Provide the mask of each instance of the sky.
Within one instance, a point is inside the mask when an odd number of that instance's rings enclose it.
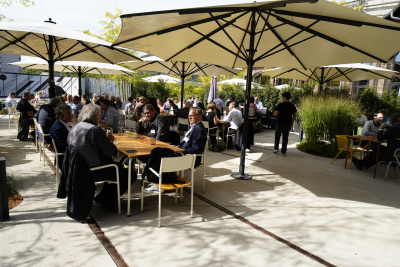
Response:
[[[89,30],[93,32],[97,32],[103,28],[99,21],[105,19],[105,13],[110,12],[115,13],[115,9],[122,9],[124,14],[131,13],[137,13],[161,10],[165,10],[204,6],[222,5],[236,3],[255,2],[248,0],[192,0],[101,0],[34,0],[34,6],[30,7],[25,7],[19,4],[14,3],[11,7],[1,7],[1,11],[7,18],[12,19],[16,22],[39,22],[47,20],[50,18],[59,25],[66,28],[77,30]]]

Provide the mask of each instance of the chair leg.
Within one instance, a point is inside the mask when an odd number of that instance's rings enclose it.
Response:
[[[143,206],[144,202],[144,182],[141,186],[141,212],[143,212],[143,208],[144,204]]]
[[[387,178],[388,173],[390,166],[390,162],[388,162],[387,170],[386,171],[384,179],[386,180]]]
[[[178,190],[177,188],[175,191],[175,204],[177,204]]]
[[[42,155],[41,152],[42,154],[41,148],[41,144],[39,141],[39,148],[40,162],[42,159]]]
[[[161,225],[161,198],[162,200],[161,195],[162,197],[161,190],[161,183],[159,186],[159,198],[158,213],[158,227],[162,226]]]
[[[202,191],[204,194],[205,190],[205,157],[203,157],[202,161],[203,159],[203,187]]]

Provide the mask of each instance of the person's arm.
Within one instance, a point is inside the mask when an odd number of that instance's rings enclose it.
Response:
[[[292,116],[292,125],[294,123],[296,119],[296,115],[297,115],[295,111]]]
[[[138,121],[136,128],[136,132],[139,134],[144,134],[145,130],[144,125],[145,122],[142,121],[142,119]]]
[[[163,116],[159,115],[156,119],[157,132],[156,139],[162,141],[169,141],[167,140],[163,140],[165,137],[169,135],[169,130],[170,126],[168,122]]]
[[[214,121],[214,123],[217,127],[218,123],[217,115],[215,112],[215,115],[213,119]]]
[[[93,127],[93,140],[95,140],[97,146],[105,157],[111,157],[116,154],[117,150],[115,146],[111,140],[112,140],[113,136],[112,137],[108,137],[100,127]]]
[[[371,136],[376,135],[376,133],[373,129],[373,121],[367,121],[364,125],[361,136]]]
[[[391,138],[392,130],[390,126],[389,128],[389,125],[385,123],[382,123],[380,127],[377,134],[377,140],[380,141],[386,140],[390,138]],[[385,128],[386,130],[386,131],[384,130]]]

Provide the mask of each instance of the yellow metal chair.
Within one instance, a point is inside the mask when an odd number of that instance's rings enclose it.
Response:
[[[344,151],[348,151],[351,159],[350,168],[352,168],[352,164],[353,154],[358,152],[359,153],[355,156],[358,157],[360,157],[361,160],[362,153],[365,148],[361,147],[360,148],[361,140],[360,136],[358,136],[359,140],[359,144],[357,146],[353,147],[351,145],[348,149],[348,145],[349,139],[346,137],[349,135],[336,135],[336,139],[338,144],[339,152],[335,157],[330,163],[330,164]]]

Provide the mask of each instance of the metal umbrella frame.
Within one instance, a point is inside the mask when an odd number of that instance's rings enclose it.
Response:
[[[247,130],[250,92],[251,94],[252,67],[274,67],[279,66],[305,69],[324,65],[360,62],[386,61],[399,51],[398,44],[400,40],[400,25],[395,23],[355,11],[324,0],[315,1],[287,0],[285,1],[269,1],[220,6],[204,7],[122,15],[122,31],[114,44],[141,50],[166,59],[209,63],[233,67],[247,67],[247,75],[246,98],[244,116],[244,128]],[[250,175],[244,173],[245,147],[248,137],[244,130],[239,171],[231,176],[238,179],[251,179]]]
[[[185,78],[189,76],[194,74],[199,75],[203,75],[207,76],[215,74],[217,75],[222,74],[230,74],[237,75],[242,69],[233,69],[226,67],[218,65],[211,64],[190,62],[180,61],[166,61],[156,56],[150,56],[141,58],[142,62],[138,61],[124,62],[123,64],[130,67],[135,70],[143,70],[163,72],[164,73],[177,75],[177,76],[181,77],[181,99],[180,101],[182,109],[184,90],[184,82]]]
[[[50,19],[42,23],[0,23],[0,53],[33,56],[38,57],[48,62],[49,78],[50,87],[49,92],[50,97],[55,97],[54,80],[54,63],[63,60],[73,60],[114,63],[136,59],[141,60],[125,49],[116,47],[112,47],[110,43],[74,30],[70,30],[59,26]]]
[[[134,71],[125,68],[118,65],[106,63],[91,62],[81,61],[58,61],[54,63],[54,70],[60,72],[72,72],[78,74],[79,91],[78,93],[80,97],[82,94],[82,87],[81,82],[82,74],[88,73],[95,74],[105,75],[109,74],[128,75],[133,75]],[[40,69],[48,69],[48,62],[40,58],[31,58],[24,60],[10,63],[8,64],[18,66],[23,68]]]
[[[305,82],[314,81],[319,83],[319,92],[321,92],[323,83],[334,81],[347,81],[351,82],[355,81],[373,79],[391,79],[394,74],[399,72],[360,63],[353,64],[344,64],[324,66],[305,70],[293,68],[275,68],[261,72],[273,78],[286,78],[307,81]]]

